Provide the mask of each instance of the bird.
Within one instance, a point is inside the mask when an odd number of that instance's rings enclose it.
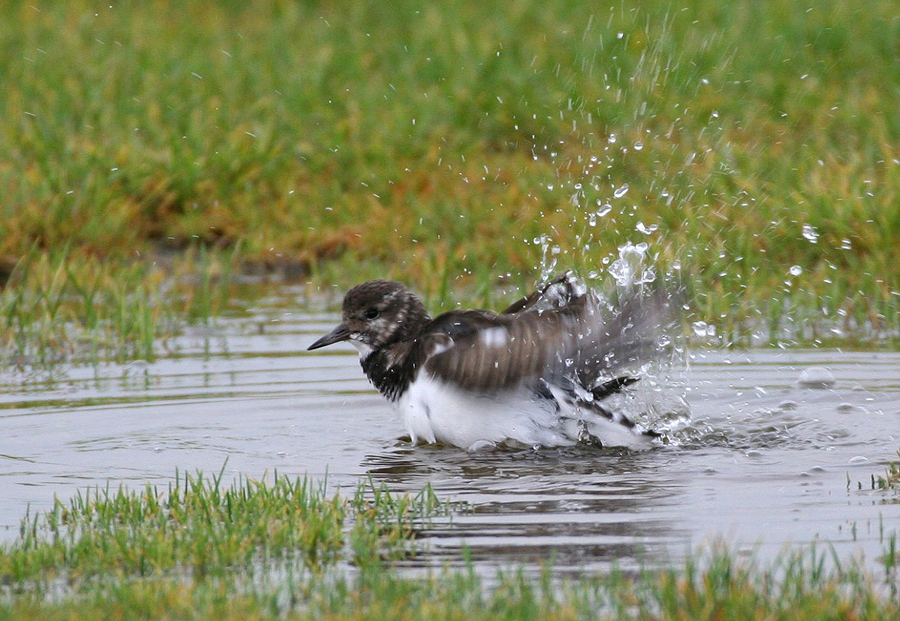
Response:
[[[552,279],[498,313],[487,310],[452,310],[431,318],[420,298],[402,282],[372,279],[352,287],[343,298],[341,323],[307,347],[310,351],[348,340],[358,351],[362,370],[376,389],[395,406],[413,444],[445,444],[472,451],[503,446],[543,448],[571,446],[584,443],[638,449],[648,447],[659,434],[638,424],[625,414],[608,408],[603,402],[640,380],[629,372],[658,357],[668,341],[664,336],[666,327],[672,323],[672,298],[661,291],[652,294],[624,293],[615,306],[570,272]]]

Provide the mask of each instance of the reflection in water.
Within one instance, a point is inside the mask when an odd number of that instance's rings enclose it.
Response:
[[[896,495],[871,489],[872,476],[882,475],[900,446],[900,354],[769,350],[695,354],[680,386],[690,404],[692,421],[677,413],[667,421],[667,445],[636,453],[590,447],[469,453],[452,447],[414,446],[396,439],[402,427],[387,404],[367,385],[352,347],[306,354],[305,347],[336,321],[334,316],[285,317],[281,309],[223,324],[229,352],[206,357],[203,342],[183,342],[179,357],[163,357],[151,364],[58,368],[51,377],[0,373],[0,540],[14,538],[24,513],[50,509],[55,494],[64,500],[87,487],[156,484],[162,489],[181,471],[223,472],[227,478],[310,475],[350,494],[366,475],[392,490],[418,492],[425,484],[462,508],[448,520],[437,520],[423,532],[431,551],[404,562],[413,568],[460,562],[465,548],[479,571],[526,562],[533,568],[551,561],[559,572],[571,572],[662,563],[721,536],[737,549],[746,546],[769,558],[782,553],[785,545],[827,541],[839,558],[862,555],[874,567],[900,516]],[[814,389],[799,382],[803,369],[826,366],[835,383]]]
[[[426,529],[423,535],[427,538],[431,552],[423,562],[433,565],[461,562],[463,549],[480,569],[528,564],[537,567],[551,562],[557,572],[569,573],[609,569],[613,564],[621,568],[635,568],[668,558],[664,544],[677,538],[670,520],[653,517],[654,507],[677,501],[677,483],[664,477],[635,475],[657,463],[649,454],[584,447],[557,449],[496,451],[470,454],[437,446],[398,446],[364,460],[363,466],[376,484],[383,483],[391,490],[415,492],[430,483],[439,497],[448,497],[465,505],[448,526]]]

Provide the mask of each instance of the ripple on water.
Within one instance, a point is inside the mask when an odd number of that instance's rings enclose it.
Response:
[[[472,454],[454,448],[410,445],[398,439],[402,431],[390,408],[366,383],[351,347],[321,354],[307,353],[303,348],[334,321],[333,315],[284,320],[279,310],[277,330],[249,330],[239,322],[224,327],[230,354],[201,355],[202,347],[186,355],[128,367],[74,368],[38,382],[0,376],[0,437],[14,439],[0,456],[0,522],[13,537],[26,508],[45,509],[87,485],[166,483],[179,471],[224,472],[224,476],[325,475],[333,488],[353,489],[365,476],[395,491],[417,492],[427,483],[460,510],[449,522],[436,522],[421,533],[433,550],[407,563],[424,565],[458,561],[465,547],[479,569],[520,562],[539,563],[553,557],[561,573],[669,561],[694,545],[721,536],[738,545],[755,545],[762,554],[778,555],[784,544],[827,540],[842,557],[862,549],[869,560],[880,556],[879,524],[900,524],[900,504],[883,503],[885,492],[871,490],[870,477],[880,475],[897,452],[900,390],[896,377],[900,354],[873,353],[763,351],[694,354],[690,369],[671,384],[690,407],[661,407],[651,412],[669,442],[642,453],[582,446],[562,449],[484,451]],[[813,367],[826,367],[836,380],[827,390],[810,390],[796,378]],[[637,396],[630,406],[653,403]],[[862,525],[851,537],[847,523]],[[264,312],[252,320],[268,325]]]

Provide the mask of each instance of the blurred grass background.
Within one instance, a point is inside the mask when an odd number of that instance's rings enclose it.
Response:
[[[68,322],[87,326],[85,311],[125,271],[153,306],[173,265],[192,264],[201,251],[208,259],[200,269],[271,271],[342,288],[371,276],[405,279],[439,306],[455,295],[489,304],[500,278],[514,286],[530,285],[553,258],[558,268],[603,274],[623,244],[645,242],[662,269],[675,269],[690,289],[694,317],[715,323],[732,343],[762,323],[825,321],[848,329],[843,333],[800,332],[822,343],[848,334],[897,335],[900,276],[900,18],[894,1],[658,0],[613,3],[512,1],[498,5],[459,0],[438,3],[273,1],[12,1],[0,6],[0,276],[4,342],[20,339],[38,300],[58,300]],[[68,274],[55,299],[47,282],[60,269]],[[181,303],[175,314],[197,307]]]

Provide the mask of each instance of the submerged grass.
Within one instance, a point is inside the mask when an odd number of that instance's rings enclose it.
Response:
[[[407,558],[421,550],[414,537],[433,519],[447,515],[448,507],[427,488],[415,497],[396,495],[366,482],[350,497],[326,494],[325,487],[303,478],[274,477],[271,483],[242,479],[226,487],[220,474],[212,477],[179,475],[165,491],[149,486],[140,491],[95,490],[23,521],[18,540],[0,548],[0,618],[21,619],[173,618],[194,619],[435,619],[748,619],[895,618],[900,612],[898,601],[857,566],[842,567],[815,550],[788,555],[770,567],[759,567],[723,549],[714,549],[675,568],[626,575],[619,573],[558,582],[548,570],[538,577],[518,571],[505,571],[487,582],[470,568],[402,573],[392,563],[392,559]]]
[[[663,269],[676,269],[690,286],[696,317],[718,325],[727,342],[744,342],[762,326],[775,342],[793,334],[812,340],[897,338],[900,290],[900,152],[900,61],[900,29],[893,0],[858,3],[825,0],[812,6],[775,0],[651,0],[635,4],[516,0],[500,6],[461,0],[430,4],[401,0],[390,9],[360,0],[339,4],[260,0],[208,3],[200,0],[40,3],[13,0],[0,6],[0,47],[8,61],[0,65],[0,152],[0,265],[14,266],[35,249],[49,253],[68,246],[73,264],[88,256],[131,266],[134,256],[198,244],[226,250],[242,239],[247,264],[285,269],[319,283],[347,285],[372,276],[402,278],[442,304],[460,290],[488,304],[499,277],[512,286],[530,284],[548,264],[602,274],[624,242],[646,242]]]
[[[884,475],[873,477],[872,484],[873,489],[888,489],[900,491],[900,451],[898,451],[898,460],[889,462],[888,468]]]
[[[0,291],[0,366],[40,367],[59,362],[96,362],[104,360],[126,361],[134,359],[153,360],[160,350],[189,323],[208,323],[225,305],[235,252],[214,252],[202,248],[189,251],[166,268],[146,261],[106,262],[96,257],[75,255],[67,251],[49,254],[33,249],[11,269],[6,285]]]

